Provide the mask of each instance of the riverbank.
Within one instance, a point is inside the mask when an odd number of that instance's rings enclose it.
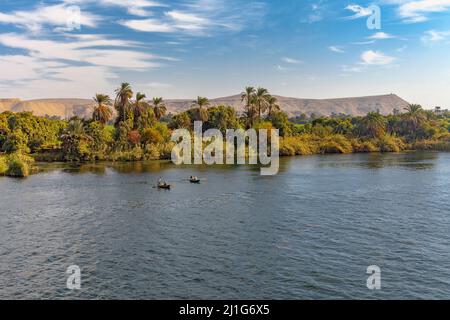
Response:
[[[297,136],[280,138],[280,156],[285,157],[326,154],[378,153],[393,153],[405,151],[450,151],[450,137],[446,135],[437,139],[416,141],[412,143],[407,143],[404,139],[387,135],[374,139],[363,139],[349,138],[342,135],[332,135],[324,137],[310,134],[305,134]],[[0,175],[23,178],[33,172],[33,165],[35,161],[48,163],[59,162],[87,164],[100,161],[121,162],[136,162],[152,160],[170,160],[172,144],[152,145],[143,149],[139,147],[124,151],[107,153],[97,153],[88,160],[67,161],[63,152],[57,149],[45,152],[28,155],[17,153],[9,155],[0,155]]]

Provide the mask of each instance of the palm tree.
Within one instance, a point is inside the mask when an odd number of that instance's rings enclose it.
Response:
[[[94,98],[93,99],[96,103],[97,105],[94,110],[93,115],[93,119],[103,124],[104,125],[111,119],[112,115],[112,111],[109,106],[110,106],[112,102],[110,97],[108,95],[100,94],[96,94]]]
[[[147,112],[147,109],[148,105],[145,101],[146,95],[140,92],[138,92],[137,94],[136,92],[136,97],[133,103],[133,112],[134,118],[133,116],[134,122],[134,129],[138,128],[141,121],[145,116]]]
[[[241,102],[245,102],[245,107],[248,123],[250,127],[253,125],[253,120],[255,112],[254,108],[255,96],[256,91],[254,87],[250,86],[246,87],[244,92],[241,93]]]
[[[277,112],[281,110],[281,108],[276,97],[272,96],[270,96],[267,101],[268,107],[268,114],[269,118],[271,117],[273,112]]]
[[[421,105],[415,104],[409,104],[408,106],[404,108],[406,112],[405,116],[411,123],[413,127],[412,129],[415,129],[426,120],[426,115]]]
[[[129,83],[122,83],[120,87],[119,88],[115,90],[116,95],[115,104],[114,104],[116,109],[118,113],[118,117],[116,121],[116,125],[119,123],[128,119],[129,110],[130,106],[130,100],[131,100],[133,96],[133,92]]]
[[[255,98],[255,104],[257,108],[258,114],[259,119],[261,119],[262,113],[266,111],[268,107],[268,101],[270,97],[270,95],[267,89],[259,87],[256,91]]]
[[[197,120],[204,122],[208,121],[208,113],[207,108],[210,104],[210,102],[208,98],[198,96],[197,100],[195,101],[193,101],[193,107],[198,106],[197,111]]]
[[[85,133],[84,125],[82,121],[83,120],[77,119],[72,119],[74,120],[70,120],[66,129],[66,134],[72,136],[83,136]]]
[[[167,111],[167,109],[162,97],[157,97],[153,98],[153,109],[155,116],[158,122],[166,113]]]
[[[381,136],[385,133],[386,129],[386,119],[380,113],[376,112],[369,112],[362,120],[362,124],[363,126],[362,131],[369,136],[370,136],[374,138]]]

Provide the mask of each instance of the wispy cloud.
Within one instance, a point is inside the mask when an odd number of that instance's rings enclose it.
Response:
[[[107,88],[110,79],[118,78],[120,70],[135,71],[144,71],[161,66],[161,61],[173,60],[169,57],[162,57],[143,51],[142,44],[131,41],[115,39],[100,35],[69,35],[55,39],[37,39],[31,36],[14,33],[0,34],[0,45],[13,49],[20,50],[25,53],[13,55],[0,55],[0,68],[2,72],[1,79],[9,81],[12,89],[18,82],[23,90],[34,92],[45,83],[50,87],[60,88],[64,91],[68,89],[61,86],[61,82],[69,82],[76,87],[70,89],[73,91],[77,88],[83,88],[87,91],[93,87]]]
[[[98,23],[102,18],[86,11],[81,14],[68,4],[62,3],[63,4],[49,5],[39,5],[28,11],[21,10],[8,13],[0,12],[0,23],[13,25],[22,27],[35,32],[41,31],[45,25],[56,29],[53,30],[65,30],[70,24],[75,23],[80,25],[80,27],[84,26],[93,28],[97,26]]]
[[[345,49],[344,51],[343,47],[334,45],[333,46],[329,46],[328,49],[333,52],[338,53],[345,53]]]
[[[299,64],[303,63],[303,61],[296,59],[287,57],[283,57],[281,60],[286,63],[291,64]]]
[[[387,55],[380,51],[367,50],[362,53],[360,57],[360,61],[352,65],[341,65],[341,69],[344,74],[354,73],[358,73],[366,71],[371,67],[377,66],[390,67],[392,66],[393,62],[395,62],[397,58]]]
[[[392,39],[396,37],[392,35],[384,32],[378,32],[374,34],[373,35],[368,37],[367,39],[375,40],[379,40]]]
[[[193,35],[209,35],[211,32],[221,30],[238,31],[249,25],[258,25],[262,20],[266,12],[266,6],[263,2],[251,1],[244,4],[232,0],[225,2],[217,0],[191,0],[183,6],[173,9],[164,10],[159,16],[154,16],[149,19],[125,19],[118,22],[122,25],[135,30],[144,32],[187,33]]]
[[[423,36],[421,38],[422,42],[426,44],[433,44],[441,42],[445,40],[450,37],[450,30],[448,31],[444,31],[430,30],[425,32]]]
[[[369,16],[374,12],[368,8],[355,4],[350,4],[352,5],[348,5],[345,9],[350,11],[353,12],[353,15],[344,18],[350,20],[366,17]]]
[[[395,57],[389,56],[380,51],[366,50],[368,51],[363,52],[361,56],[361,64],[366,65],[388,65],[394,62],[396,59]]]
[[[68,4],[79,5],[91,5],[93,4],[101,6],[105,6],[118,7],[122,8],[126,10],[128,14],[143,17],[147,17],[153,14],[148,8],[157,7],[167,7],[167,5],[160,2],[149,0],[61,0]]]
[[[134,30],[143,32],[166,33],[172,33],[177,31],[176,27],[169,23],[154,19],[138,19],[136,20],[119,20],[119,24]]]
[[[399,15],[407,22],[413,23],[418,22],[422,22],[428,20],[428,15],[432,13],[436,13],[448,11],[450,8],[450,0],[407,0],[399,1],[397,0],[396,3],[400,3],[398,10]]]
[[[24,35],[11,33],[9,34],[0,34],[0,44],[7,47],[18,49],[26,50],[31,57],[57,61],[70,61],[74,63],[85,63],[97,66],[138,70],[142,69],[146,69],[159,66],[159,63],[153,61],[159,57],[154,55],[131,49],[131,47],[135,47],[136,43],[124,40],[118,40],[110,39],[100,36],[93,36],[85,38],[82,36],[76,36],[78,39],[62,41],[43,39],[34,39]]]

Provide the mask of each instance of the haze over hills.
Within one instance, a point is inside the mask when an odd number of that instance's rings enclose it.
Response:
[[[321,115],[326,116],[339,113],[358,116],[363,115],[371,111],[378,111],[383,114],[389,114],[396,108],[402,110],[409,103],[394,94],[360,97],[329,99],[305,99],[276,96],[283,111],[287,113],[290,117],[298,116],[303,113]],[[87,118],[91,116],[95,104],[92,100],[86,99],[44,99],[23,101],[19,99],[0,99],[0,112],[7,111],[17,112],[26,111],[31,111],[36,115],[42,116],[46,115],[67,118],[75,115]],[[193,99],[168,99],[166,102],[168,112],[175,113],[181,112],[191,108]],[[219,105],[221,104],[233,106],[239,112],[243,112],[243,105],[239,94],[234,96],[211,99],[211,105]]]

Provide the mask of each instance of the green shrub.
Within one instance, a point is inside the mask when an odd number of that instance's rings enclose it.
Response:
[[[33,165],[34,159],[26,155],[25,155],[17,153],[16,154],[12,154],[7,157],[7,161],[8,167],[5,173],[7,176],[16,177],[26,177],[30,174],[32,163]]]
[[[159,145],[160,160],[170,160],[171,158],[172,150],[175,144],[174,142],[170,142]]]
[[[406,147],[404,142],[399,138],[392,136],[388,135],[384,135],[376,139],[375,142],[381,152],[400,152],[400,151],[405,149]]]
[[[158,146],[154,144],[147,144],[145,147],[145,156],[144,156],[146,160],[159,160],[160,158],[160,152]]]
[[[157,144],[162,143],[164,142],[164,138],[160,132],[155,128],[148,128],[143,131],[141,139],[144,144]]]
[[[139,147],[136,147],[128,151],[120,151],[112,153],[109,158],[112,161],[128,161],[126,162],[133,161],[138,161],[143,159],[144,158],[144,154],[143,150]]]
[[[325,154],[328,153],[340,153],[344,154],[351,153],[353,152],[353,148],[351,143],[348,139],[341,135],[333,135],[331,136],[323,139],[323,140],[320,144],[320,151]]]
[[[5,156],[0,156],[0,175],[4,175],[6,172],[8,168],[7,160]]]
[[[379,149],[373,142],[369,141],[362,141],[355,139],[353,140],[352,141],[352,146],[354,150],[354,152],[361,153],[366,153],[377,152],[380,150]]]
[[[442,139],[444,140],[426,140],[418,141],[414,143],[411,145],[411,149],[415,150],[432,151],[450,151],[450,141],[448,140]]]

